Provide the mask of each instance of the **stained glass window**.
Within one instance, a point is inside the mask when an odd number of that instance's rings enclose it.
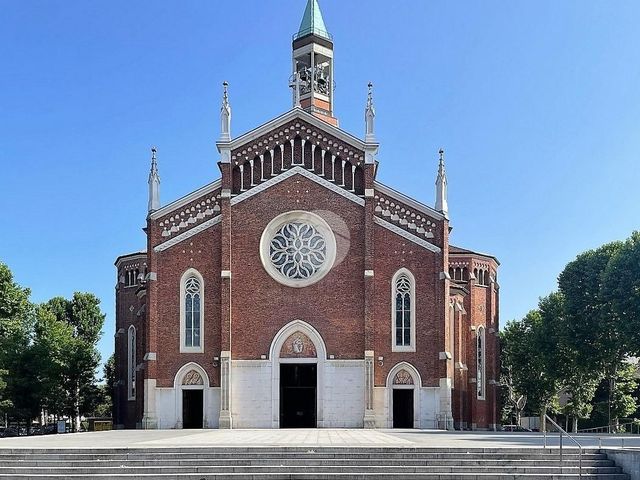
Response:
[[[397,277],[395,285],[395,340],[396,346],[411,346],[411,304],[412,300],[411,295],[412,290],[411,285],[411,281],[407,275],[402,274]]]
[[[190,276],[185,283],[185,344],[186,347],[199,347],[201,336],[201,286],[199,280],[194,276]]]

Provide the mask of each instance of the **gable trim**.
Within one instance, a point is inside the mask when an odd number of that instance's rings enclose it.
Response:
[[[233,206],[264,191],[269,188],[297,174],[309,179],[322,186],[350,200],[359,205],[364,206],[365,202],[363,198],[340,187],[299,166],[296,166],[254,187],[247,191],[237,195],[231,199],[231,205]]]
[[[442,249],[406,231],[401,228],[394,225],[376,216],[374,218],[374,223],[379,225],[397,234],[406,239],[435,253],[440,253]]]
[[[219,151],[224,143],[224,147],[232,150],[256,139],[276,128],[280,125],[296,118],[299,118],[349,144],[359,149],[364,151],[365,143],[360,139],[310,114],[299,107],[295,107],[281,115],[255,128],[228,142],[218,142]]]
[[[374,184],[374,188],[383,194],[392,197],[401,202],[437,220],[443,220],[446,218],[442,213],[438,211],[395,190],[394,189],[376,181]]]
[[[206,221],[199,225],[173,238],[154,247],[154,252],[161,252],[199,233],[208,228],[217,224],[221,222],[221,215],[218,216]]]
[[[152,212],[149,217],[154,220],[167,214],[197,199],[201,196],[208,194],[212,192],[221,186],[221,179],[219,179],[198,189]]]

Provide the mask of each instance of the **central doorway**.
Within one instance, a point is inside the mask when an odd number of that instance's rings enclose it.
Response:
[[[203,389],[183,389],[182,393],[183,397],[182,401],[183,411],[183,429],[199,429],[203,428]]]
[[[393,388],[393,428],[414,428],[414,407],[413,403],[414,397],[414,393],[413,389],[407,389]]]
[[[286,363],[280,363],[280,428],[315,428],[317,424],[316,420],[317,388],[317,365],[309,363],[304,364]]]

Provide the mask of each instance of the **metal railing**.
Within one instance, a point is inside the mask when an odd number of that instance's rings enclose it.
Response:
[[[616,434],[631,434],[633,435],[640,434],[640,423],[635,419],[630,419],[632,420],[623,423],[619,423],[615,425],[608,425],[597,427],[587,428],[578,430],[578,433],[603,433],[615,435]]]
[[[544,443],[544,448],[547,449],[547,440],[546,421],[550,422],[558,431],[559,435],[559,440],[560,462],[561,473],[563,473],[563,434],[573,441],[579,448],[579,478],[583,477],[582,476],[582,459],[583,449],[581,444],[572,436],[568,433],[546,414],[544,416],[545,425],[543,425]]]

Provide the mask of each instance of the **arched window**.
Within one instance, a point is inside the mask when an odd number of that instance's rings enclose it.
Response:
[[[201,302],[200,287],[200,283],[194,275],[187,279],[185,286],[185,346],[190,347],[200,347],[200,308]]]
[[[453,267],[450,267],[449,269],[449,273],[450,279],[454,280],[454,271]]]
[[[486,383],[485,374],[485,328],[481,325],[477,330],[477,360],[476,364],[477,370],[476,378],[477,384],[477,398],[481,400],[485,400],[485,387]]]
[[[190,269],[182,276],[181,287],[181,345],[180,352],[202,352],[204,347],[203,343],[203,321],[204,317],[203,312],[204,284],[202,277],[195,269]]]
[[[392,301],[392,350],[397,351],[415,351],[415,283],[413,275],[407,269],[401,269],[394,276],[392,283],[393,294]]]
[[[464,267],[462,273],[462,280],[467,281],[468,281],[469,278],[468,273],[468,268],[466,267]]]
[[[128,340],[127,355],[128,359],[127,364],[127,372],[128,400],[134,400],[136,396],[136,328],[132,325],[128,328]]]

